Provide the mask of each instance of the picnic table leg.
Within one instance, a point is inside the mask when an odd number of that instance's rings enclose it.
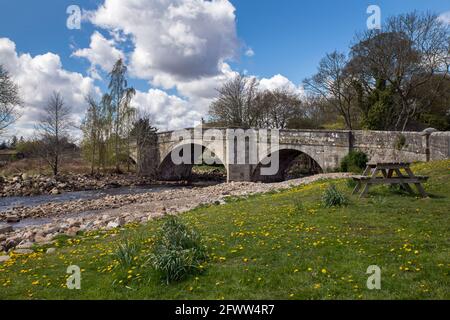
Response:
[[[370,182],[366,180],[364,189],[360,195],[360,198],[365,197],[367,194],[369,190],[370,186]],[[377,172],[378,174],[379,169],[376,168],[372,171],[371,178],[376,178]]]
[[[394,169],[388,169],[387,174],[384,174],[383,172],[384,178],[392,178],[394,171]],[[393,186],[397,186],[399,184],[397,183],[392,183],[389,185]]]
[[[401,183],[401,184],[405,189],[408,193],[413,194],[414,194],[413,190],[412,189],[409,185],[408,183]],[[395,173],[396,172],[398,177],[403,178],[401,177],[406,177],[401,173],[400,169],[395,169]],[[405,169],[406,171],[406,168]]]
[[[352,193],[352,195],[356,194],[358,191],[359,193],[359,191],[361,187],[361,182],[359,181],[358,180],[357,184],[354,189]]]
[[[361,181],[358,181],[357,184],[352,192],[352,195],[356,194],[357,193],[358,193],[362,186],[362,185]],[[368,176],[369,173],[371,168],[370,166],[366,166],[366,167],[362,175],[364,176]]]
[[[428,195],[424,189],[420,182],[419,183],[415,183],[415,185],[422,197],[426,198]],[[406,171],[410,178],[414,178],[415,176],[412,171],[409,167],[405,167],[405,171]]]
[[[362,198],[366,196],[368,192],[370,187],[370,183],[368,181],[365,185],[364,189],[360,195],[360,198]]]
[[[368,176],[369,173],[371,168],[370,166],[366,166],[366,167],[362,175],[364,176]]]

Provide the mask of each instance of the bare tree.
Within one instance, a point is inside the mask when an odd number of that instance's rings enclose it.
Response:
[[[36,128],[41,143],[40,152],[42,157],[49,165],[54,175],[58,175],[61,157],[64,150],[64,146],[67,142],[69,137],[69,130],[72,125],[71,114],[71,109],[64,104],[63,98],[60,93],[54,91],[43,111],[44,112]]]
[[[213,121],[221,123],[223,125],[229,126],[248,127],[254,126],[256,123],[257,115],[255,112],[255,98],[258,92],[257,87],[257,82],[255,78],[250,78],[242,75],[238,75],[224,84],[221,88],[217,89],[219,96],[212,104],[210,108],[210,115]]]
[[[259,127],[283,129],[287,128],[289,121],[295,118],[299,118],[303,116],[302,103],[300,97],[294,92],[286,88],[280,88],[282,89],[266,90],[258,94],[256,98],[256,108],[255,108],[257,119],[257,126]]]
[[[0,64],[0,133],[4,132],[7,128],[17,120],[20,115],[17,108],[22,104],[22,102],[19,96],[19,89],[17,84],[13,82],[7,70]]]
[[[318,72],[313,76],[304,80],[305,89],[314,95],[320,96],[328,102],[343,118],[348,129],[352,129],[355,116],[354,107],[354,100],[356,97],[353,87],[353,83],[354,79],[352,75],[346,71],[348,60],[345,54],[341,53],[335,51],[325,56],[320,62]]]
[[[245,77],[241,75],[237,75],[236,77],[227,82],[218,90],[219,96],[212,104],[210,108],[210,114],[213,121],[225,126],[251,127],[286,128],[290,118],[297,116],[301,113],[301,101],[298,95],[287,88],[281,88],[273,90],[260,90],[258,80],[253,77]]]

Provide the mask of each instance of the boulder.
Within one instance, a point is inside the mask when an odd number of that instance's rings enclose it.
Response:
[[[10,260],[10,256],[6,255],[2,255],[1,257],[0,255],[0,263],[3,263],[9,260]]]
[[[114,222],[118,224],[121,227],[125,225],[126,224],[126,220],[125,217],[122,216],[122,217],[117,218]]]
[[[67,230],[66,229],[65,235],[69,236],[70,237],[75,237],[77,234],[79,230],[79,228],[77,227],[72,227]]]
[[[77,219],[71,218],[67,220],[67,222],[69,225],[69,227],[80,227],[81,223]]]
[[[38,232],[34,237],[34,241],[38,243],[42,243],[47,241],[47,238],[43,232]]]
[[[27,242],[29,241],[25,242],[24,242],[18,245],[17,248],[18,249],[30,249],[32,248],[34,244],[31,242]]]
[[[119,223],[116,222],[116,221],[112,221],[108,223],[106,228],[109,229],[115,229],[119,227],[120,227]]]
[[[19,217],[15,215],[8,215],[6,218],[6,222],[9,223],[16,223],[20,221],[20,217]]]
[[[60,192],[58,188],[54,188],[49,192],[53,195],[57,195],[61,193]]]
[[[5,241],[4,248],[7,251],[15,247],[16,247],[17,243],[18,243],[16,239],[8,239]]]
[[[11,226],[4,224],[0,224],[0,234],[5,234],[13,231],[13,230],[12,226]]]
[[[56,248],[49,248],[46,250],[46,254],[54,254],[56,252]]]
[[[14,250],[14,253],[19,254],[29,254],[33,253],[33,250],[29,249],[18,249]]]

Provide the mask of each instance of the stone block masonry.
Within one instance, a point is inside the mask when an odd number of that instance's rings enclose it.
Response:
[[[339,167],[341,160],[352,150],[359,150],[365,152],[372,161],[405,161],[409,162],[422,161],[442,160],[450,157],[450,132],[436,132],[429,130],[422,132],[365,131],[330,130],[279,130],[279,146],[271,151],[271,155],[280,156],[280,170],[273,177],[280,177],[279,173],[289,165],[290,160],[301,154],[305,154],[313,160],[321,168],[323,172],[332,171]],[[199,139],[194,134],[194,129],[185,129],[191,133],[191,138],[183,140],[174,138],[173,132],[159,132],[157,146],[153,146],[151,150],[142,150],[138,152],[148,156],[138,158],[146,159],[144,164],[139,162],[138,166],[143,173],[147,172],[158,175],[163,180],[174,180],[189,179],[192,166],[188,164],[176,165],[171,161],[171,152],[178,152],[183,145],[197,146],[209,151],[224,165],[227,170],[228,181],[261,181],[260,173],[261,165],[252,163],[238,164],[227,161],[227,150],[233,144],[229,141],[226,128],[213,128],[222,134],[220,139],[214,139],[209,136]],[[239,152],[249,152],[249,146],[245,145]],[[246,130],[242,129],[238,135],[246,135]],[[258,164],[265,159],[257,159]]]

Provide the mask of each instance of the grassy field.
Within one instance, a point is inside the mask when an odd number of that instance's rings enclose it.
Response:
[[[324,181],[276,193],[255,196],[245,199],[230,199],[226,205],[199,208],[181,215],[182,220],[200,232],[208,248],[210,257],[201,274],[191,276],[181,282],[167,285],[144,263],[161,221],[154,221],[144,226],[129,226],[122,230],[87,234],[73,238],[60,238],[56,245],[57,251],[53,254],[44,254],[45,248],[36,248],[35,254],[15,257],[0,267],[0,299],[247,299],[449,299],[450,241],[450,160],[413,166],[415,173],[431,176],[425,187],[432,197],[424,199],[393,192],[384,186],[373,188],[369,198],[361,200],[350,195],[351,189],[345,180],[332,182],[350,198],[346,207],[326,209],[321,204],[321,195],[331,182]],[[117,247],[125,239],[140,242],[144,247],[129,270],[120,270],[113,255]],[[66,289],[66,268],[74,263],[82,269],[81,291]],[[381,269],[381,290],[368,290],[366,269],[371,265],[378,265]]]

